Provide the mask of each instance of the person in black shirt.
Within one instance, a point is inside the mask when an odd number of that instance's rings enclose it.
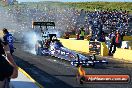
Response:
[[[109,56],[112,56],[115,53],[116,50],[116,42],[115,41],[116,41],[116,36],[115,36],[115,32],[112,32],[109,37],[110,37],[110,49],[109,49]],[[114,48],[114,49],[113,48]],[[113,50],[112,49],[113,49]]]
[[[9,46],[7,42],[3,42],[0,38],[0,88],[9,88],[9,84],[10,78],[17,78],[18,74],[18,71],[17,66],[13,59],[12,55],[11,55]],[[10,67],[14,68],[13,69],[11,73],[11,76],[9,77],[5,76],[6,75],[9,73],[5,74],[4,74],[5,70],[3,69],[7,69],[5,68],[9,66],[10,64]],[[10,70],[9,67],[8,70]],[[2,76],[4,75],[5,77]]]

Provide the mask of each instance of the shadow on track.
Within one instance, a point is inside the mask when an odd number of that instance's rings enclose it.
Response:
[[[31,78],[32,77],[38,82],[42,85],[45,87],[43,88],[76,88],[69,85],[58,79],[52,75],[51,75],[46,72],[45,72],[37,67],[35,65],[21,59],[21,58],[14,56],[15,61],[19,67],[20,67],[26,71],[30,76],[31,74]]]

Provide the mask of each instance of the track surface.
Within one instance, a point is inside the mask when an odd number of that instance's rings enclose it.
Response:
[[[22,49],[23,45],[19,43],[16,43],[15,46],[17,48],[14,54],[14,58],[17,64],[22,68],[38,82],[46,88],[107,88],[132,88],[132,82],[131,82],[127,84],[87,84],[81,85],[76,82],[76,75],[77,69],[76,67],[72,67],[69,63],[50,56],[37,56],[27,52]],[[87,74],[129,74],[132,78],[132,63],[124,63],[120,61],[116,61],[111,59],[109,59],[109,64],[107,65],[98,65],[94,68],[85,68]]]

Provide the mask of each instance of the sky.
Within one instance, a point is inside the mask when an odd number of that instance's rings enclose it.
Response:
[[[132,2],[132,0],[16,0],[19,2],[32,2],[45,1],[57,1],[70,2],[81,2],[94,1],[111,1],[114,2],[112,1],[122,2],[120,1],[125,2],[123,1],[128,2]]]

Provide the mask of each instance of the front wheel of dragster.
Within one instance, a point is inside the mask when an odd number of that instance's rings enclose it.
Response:
[[[42,56],[42,52],[41,48],[38,47],[36,50],[36,55]]]

